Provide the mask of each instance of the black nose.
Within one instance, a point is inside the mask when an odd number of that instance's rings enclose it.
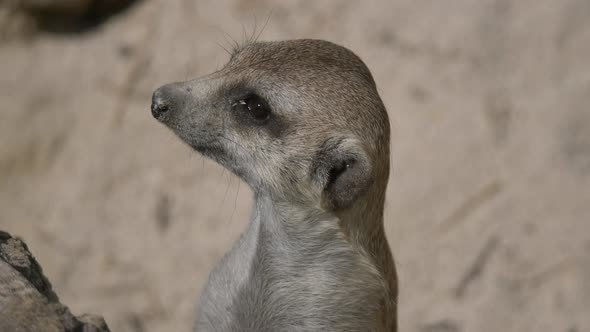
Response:
[[[157,119],[161,119],[166,113],[170,111],[171,105],[170,105],[166,95],[162,88],[158,88],[154,93],[152,97],[151,111],[153,116]]]

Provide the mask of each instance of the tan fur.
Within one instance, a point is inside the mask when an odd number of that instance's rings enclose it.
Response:
[[[241,238],[213,271],[202,296],[196,331],[396,331],[397,282],[394,264],[383,226],[383,211],[389,171],[389,144],[390,128],[387,114],[369,70],[359,58],[346,48],[321,40],[290,40],[292,41],[248,43],[236,50],[225,68],[203,78],[163,86],[154,93],[152,109],[154,116],[173,130],[182,140],[235,173],[253,188],[256,200],[250,225]],[[268,110],[268,118],[261,120],[255,117],[250,105],[264,105],[258,109]]]

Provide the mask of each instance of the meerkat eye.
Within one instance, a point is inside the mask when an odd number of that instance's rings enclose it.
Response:
[[[255,95],[252,95],[238,101],[235,106],[239,105],[240,108],[249,114],[255,119],[259,121],[265,120],[269,117],[270,113],[269,107],[266,104],[261,98]]]

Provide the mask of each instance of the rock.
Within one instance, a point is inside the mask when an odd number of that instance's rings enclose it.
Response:
[[[0,331],[59,332],[81,331],[94,332],[108,332],[109,328],[102,317],[91,315],[83,315],[76,317],[70,312],[69,308],[60,302],[49,281],[44,275],[41,267],[33,256],[24,242],[0,230]]]
[[[0,3],[0,39],[13,39],[25,36],[29,36],[38,31],[43,31],[57,33],[71,33],[82,32],[101,24],[111,16],[129,7],[136,0],[11,0]]]
[[[91,6],[95,3],[101,3],[103,1],[85,0],[21,0],[20,4],[24,9],[29,11],[59,13],[74,16],[79,16],[84,14],[90,10]],[[112,3],[121,1],[105,1],[103,2]]]

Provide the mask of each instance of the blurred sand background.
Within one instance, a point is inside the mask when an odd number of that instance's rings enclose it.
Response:
[[[399,315],[401,331],[438,332],[483,331],[535,331],[590,332],[590,0],[323,1],[227,1],[145,0],[82,33],[8,33],[10,15],[0,15],[0,29],[5,29],[0,46],[0,228],[23,238],[42,264],[56,291],[75,313],[103,314],[113,331],[190,331],[198,294],[211,268],[246,226],[251,202],[251,191],[233,175],[191,151],[150,116],[149,107],[152,90],[165,83],[197,77],[221,67],[229,57],[219,44],[229,47],[229,37],[239,40],[269,19],[260,39],[322,38],[347,46],[363,58],[373,73],[392,122],[393,173],[389,185],[386,226],[400,275]]]

